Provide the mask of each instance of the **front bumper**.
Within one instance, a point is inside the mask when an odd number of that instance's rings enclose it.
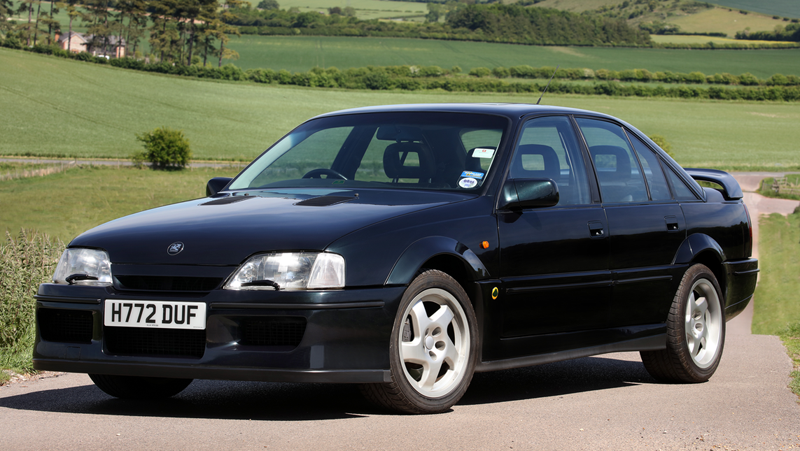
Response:
[[[168,293],[124,293],[108,287],[68,286],[42,283],[37,296],[37,334],[33,358],[34,368],[42,370],[152,377],[289,382],[371,383],[389,381],[389,340],[396,311],[405,287],[388,287],[323,291],[237,291],[217,290],[197,295]],[[112,332],[131,328],[109,328],[103,324],[103,305],[106,300],[134,300],[206,302],[207,308],[207,324],[199,339],[199,351],[193,355],[165,355],[161,345],[157,354],[135,346],[123,346],[124,352],[109,347]],[[260,320],[273,325],[283,320],[293,323],[302,322],[305,326],[296,343],[253,343],[246,340],[245,324]],[[74,334],[50,331],[56,318],[81,317],[86,332],[81,339]]]

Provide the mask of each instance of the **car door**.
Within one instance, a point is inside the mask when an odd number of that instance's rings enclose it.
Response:
[[[664,321],[674,294],[679,270],[671,263],[686,235],[686,225],[681,207],[672,197],[659,158],[644,142],[618,124],[594,118],[576,118],[592,159],[608,224],[610,239],[610,254],[609,267],[613,274],[614,284],[610,326],[625,326],[659,323]]]
[[[560,199],[556,206],[508,211],[498,210],[498,225],[501,248],[500,258],[501,278],[506,291],[498,300],[501,336],[505,338],[517,338],[607,327],[609,310],[611,277],[608,268],[609,247],[605,214],[600,205],[594,202],[587,171],[588,161],[582,152],[571,119],[567,116],[548,116],[531,119],[522,125],[508,172],[508,179],[550,178],[557,183]],[[538,352],[554,351],[547,346],[565,346],[566,341],[537,341]],[[531,349],[515,349],[509,344],[507,357],[531,353]]]

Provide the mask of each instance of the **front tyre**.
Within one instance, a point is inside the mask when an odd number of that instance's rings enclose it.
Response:
[[[168,398],[178,394],[186,388],[192,381],[192,379],[182,379],[166,378],[89,374],[90,377],[97,387],[106,393],[114,397],[124,399],[131,399],[154,400]]]
[[[716,278],[709,268],[701,264],[697,264],[690,267],[684,275],[674,299],[667,321],[667,346],[665,350],[641,352],[642,360],[648,372],[659,381],[689,383],[705,382],[713,375],[719,364],[723,350],[725,335],[724,303],[720,288]]]
[[[409,413],[436,413],[448,410],[464,395],[471,381],[476,362],[478,337],[474,310],[464,290],[452,277],[438,270],[426,270],[417,276],[408,287],[401,300],[390,340],[390,362],[392,382],[385,384],[371,384],[362,386],[362,391],[368,399],[393,410]]]

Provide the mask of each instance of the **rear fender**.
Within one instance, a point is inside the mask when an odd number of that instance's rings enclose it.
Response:
[[[715,255],[719,264],[727,260],[724,252],[720,245],[712,238],[708,235],[697,233],[699,234],[693,234],[686,238],[679,248],[673,260],[673,264],[687,264],[693,262],[697,256],[707,251]]]

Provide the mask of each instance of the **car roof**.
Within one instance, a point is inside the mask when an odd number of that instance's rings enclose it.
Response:
[[[517,103],[439,103],[435,104],[407,104],[372,106],[348,109],[326,113],[315,117],[317,118],[349,114],[360,114],[394,112],[442,112],[492,114],[518,118],[526,115],[540,113],[582,114],[604,117],[619,120],[611,116],[587,110],[555,106]]]

